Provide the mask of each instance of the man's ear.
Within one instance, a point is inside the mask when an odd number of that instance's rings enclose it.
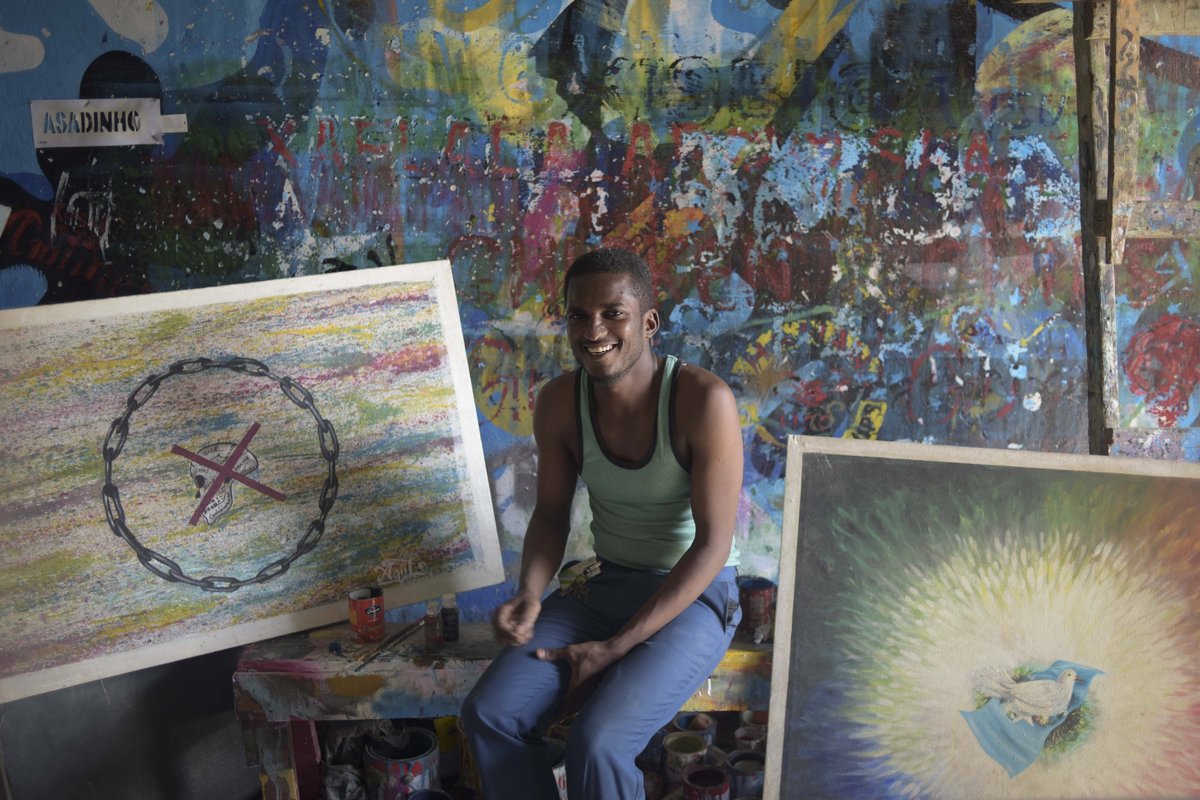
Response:
[[[644,335],[647,340],[652,339],[659,330],[661,325],[658,309],[652,309],[644,313],[643,321],[644,323]]]

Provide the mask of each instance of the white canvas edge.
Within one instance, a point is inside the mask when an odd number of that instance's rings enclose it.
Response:
[[[1143,476],[1200,480],[1200,464],[1109,456],[924,444],[792,435],[788,437],[783,524],[780,557],[780,578],[777,599],[775,635],[772,652],[772,670],[764,794],[768,798],[780,796],[790,668],[791,638],[800,532],[799,527],[802,498],[802,477],[805,455],[843,455],[919,461]]]
[[[790,672],[792,606],[795,593],[795,566],[799,542],[798,531],[800,514],[802,462],[804,451],[795,435],[788,438],[787,457],[784,474],[785,486],[784,508],[780,555],[780,578],[776,601],[775,630],[772,648],[772,663],[763,798],[779,797],[787,709],[788,679]]]
[[[447,260],[433,263],[445,266],[436,271],[435,278],[442,324],[446,340],[462,342],[462,348],[447,348],[450,371],[456,400],[474,517],[474,529],[477,534],[475,543],[480,549],[483,564],[489,565],[480,577],[489,579],[489,583],[460,587],[466,589],[502,582],[505,577],[488,471],[484,456],[482,440],[464,339],[450,264]],[[453,574],[447,584],[447,591],[460,591]]]
[[[870,457],[1020,468],[1123,474],[1170,478],[1200,478],[1200,465],[1189,462],[1165,461],[1118,456],[1108,456],[1012,449],[920,444],[916,443],[832,438],[796,435],[789,437],[789,450],[793,439],[799,449],[811,453]]]
[[[427,280],[434,284],[445,342],[463,342],[463,348],[447,347],[447,351],[467,469],[476,535],[471,542],[479,548],[482,562],[443,578],[428,578],[403,584],[403,592],[409,599],[399,601],[400,587],[385,587],[385,608],[416,602],[410,598],[418,594],[433,598],[450,591],[458,592],[493,585],[505,579],[491,494],[450,263],[443,260],[326,275],[268,281],[242,286],[218,287],[0,311],[0,330],[85,319],[95,319],[245,301],[252,299]],[[349,616],[346,601],[335,601],[297,612],[213,630],[86,660],[0,678],[0,704],[39,694],[343,621]],[[138,309],[130,309],[126,301],[137,300]]]
[[[388,283],[427,280],[436,282],[438,274],[445,274],[451,286],[449,260],[440,260],[341,272],[299,276],[246,283],[81,301],[14,309],[0,310],[0,330],[25,328],[76,320],[91,320],[161,311],[170,311],[230,303],[241,303],[258,299],[362,287]],[[455,297],[452,287],[449,296]]]

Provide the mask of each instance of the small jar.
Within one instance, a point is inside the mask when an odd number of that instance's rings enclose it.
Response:
[[[436,648],[441,645],[442,640],[441,616],[437,599],[427,601],[424,623],[425,642],[428,648]]]
[[[456,595],[452,593],[443,594],[441,613],[441,628],[442,642],[453,642],[459,640],[459,614],[456,601]]]

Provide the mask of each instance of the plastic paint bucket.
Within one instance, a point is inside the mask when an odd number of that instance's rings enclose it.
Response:
[[[684,772],[684,800],[730,800],[730,780],[724,771],[714,766],[703,764],[689,765]]]
[[[566,747],[565,742],[547,737],[544,741],[547,747],[547,759],[551,765],[560,800],[567,800],[566,755]]]
[[[735,751],[729,755],[728,764],[728,771],[731,779],[732,793],[734,797],[761,797],[764,789],[765,765],[765,756],[762,752],[742,751]]]
[[[406,800],[419,789],[440,789],[438,740],[431,731],[415,727],[406,727],[396,736],[369,740],[364,750],[364,772],[366,780],[368,800]]]
[[[378,587],[361,587],[350,592],[348,596],[348,616],[352,631],[352,639],[355,643],[362,644],[378,642],[383,639],[385,624],[383,590]]]
[[[684,771],[689,765],[702,763],[708,746],[702,737],[690,731],[679,731],[666,735],[663,740],[664,752],[663,774],[669,789],[682,784]]]

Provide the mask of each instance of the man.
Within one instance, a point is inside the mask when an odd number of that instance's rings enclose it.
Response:
[[[633,762],[656,730],[666,723],[720,662],[740,618],[734,567],[733,531],[742,478],[742,440],[735,400],[726,384],[708,371],[655,355],[649,345],[661,326],[647,267],[637,255],[605,248],[576,259],[564,281],[568,338],[581,369],[551,380],[538,395],[533,423],[538,452],[537,498],[525,539],[517,595],[498,608],[493,621],[498,637],[509,644],[480,680],[463,707],[463,724],[482,779],[486,800],[558,798],[542,737],[550,723],[578,708],[567,739],[566,771],[570,800],[634,800],[645,797],[641,774]],[[589,488],[596,562],[586,562],[578,578],[542,599],[562,561],[568,536],[571,505],[579,476]]]

